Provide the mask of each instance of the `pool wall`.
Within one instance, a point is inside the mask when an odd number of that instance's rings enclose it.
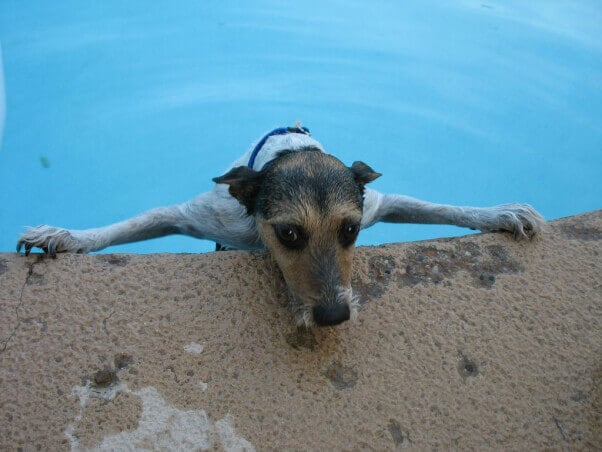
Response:
[[[549,231],[531,242],[516,242],[507,234],[484,234],[452,239],[358,248],[352,285],[364,301],[358,320],[333,328],[307,330],[295,328],[279,274],[264,252],[244,252],[174,255],[61,255],[55,260],[39,255],[0,254],[0,377],[0,449],[129,448],[188,449],[194,447],[221,447],[227,450],[291,450],[392,449],[409,446],[419,449],[596,449],[600,440],[602,344],[600,276],[602,269],[602,210],[550,223]]]

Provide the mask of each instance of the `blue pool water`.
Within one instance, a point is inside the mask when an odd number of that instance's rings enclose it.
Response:
[[[0,251],[12,251],[22,227],[43,223],[79,229],[110,224],[156,206],[178,203],[211,188],[211,181],[266,131],[301,119],[328,151],[350,164],[359,158],[385,174],[372,187],[387,192],[398,192],[441,203],[487,206],[512,201],[530,202],[549,219],[602,208],[602,1],[378,1],[205,1],[157,2],[108,0],[100,2],[2,0],[0,10]],[[467,233],[463,229],[437,226],[378,225],[360,234],[360,245],[412,240]],[[110,248],[119,252],[199,252],[213,249],[213,244],[181,236]]]

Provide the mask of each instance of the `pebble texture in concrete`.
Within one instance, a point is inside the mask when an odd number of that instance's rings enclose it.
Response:
[[[364,302],[358,320],[332,329],[298,330],[287,307],[285,287],[268,254],[260,252],[226,252],[196,255],[60,255],[55,260],[39,255],[0,254],[0,449],[37,450],[146,448],[151,449],[346,449],[450,448],[461,449],[595,449],[602,446],[602,210],[549,223],[548,231],[532,242],[515,242],[509,234],[486,234],[424,242],[360,248],[356,252],[353,286]]]

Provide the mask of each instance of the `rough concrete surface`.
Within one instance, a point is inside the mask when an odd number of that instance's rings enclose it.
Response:
[[[260,450],[465,449],[599,449],[602,445],[602,210],[552,222],[547,232],[532,242],[515,242],[509,234],[484,234],[452,239],[361,248],[356,253],[353,285],[364,301],[358,320],[332,329],[297,330],[287,306],[284,285],[268,254],[260,252],[228,252],[193,255],[61,255],[55,260],[39,255],[0,254],[0,449],[36,450],[87,449],[164,449]]]

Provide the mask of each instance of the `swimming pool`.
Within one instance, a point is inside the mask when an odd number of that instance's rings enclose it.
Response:
[[[388,1],[376,2],[330,1],[285,2],[181,1],[175,6],[166,2],[22,2],[6,0],[0,4],[0,192],[0,251],[13,251],[18,233],[27,225],[48,224],[78,229],[111,224],[156,206],[179,203],[211,188],[211,181],[266,131],[302,120],[327,150],[349,164],[360,159],[385,174],[371,185],[380,191],[401,193],[440,203],[487,206],[512,201],[529,202],[549,219],[602,208],[602,4],[597,1],[558,2],[542,1]],[[469,231],[453,227],[380,224],[361,233],[359,244],[371,244],[464,234]],[[109,252],[197,252],[213,250],[214,244],[184,237],[167,238],[110,248]]]

